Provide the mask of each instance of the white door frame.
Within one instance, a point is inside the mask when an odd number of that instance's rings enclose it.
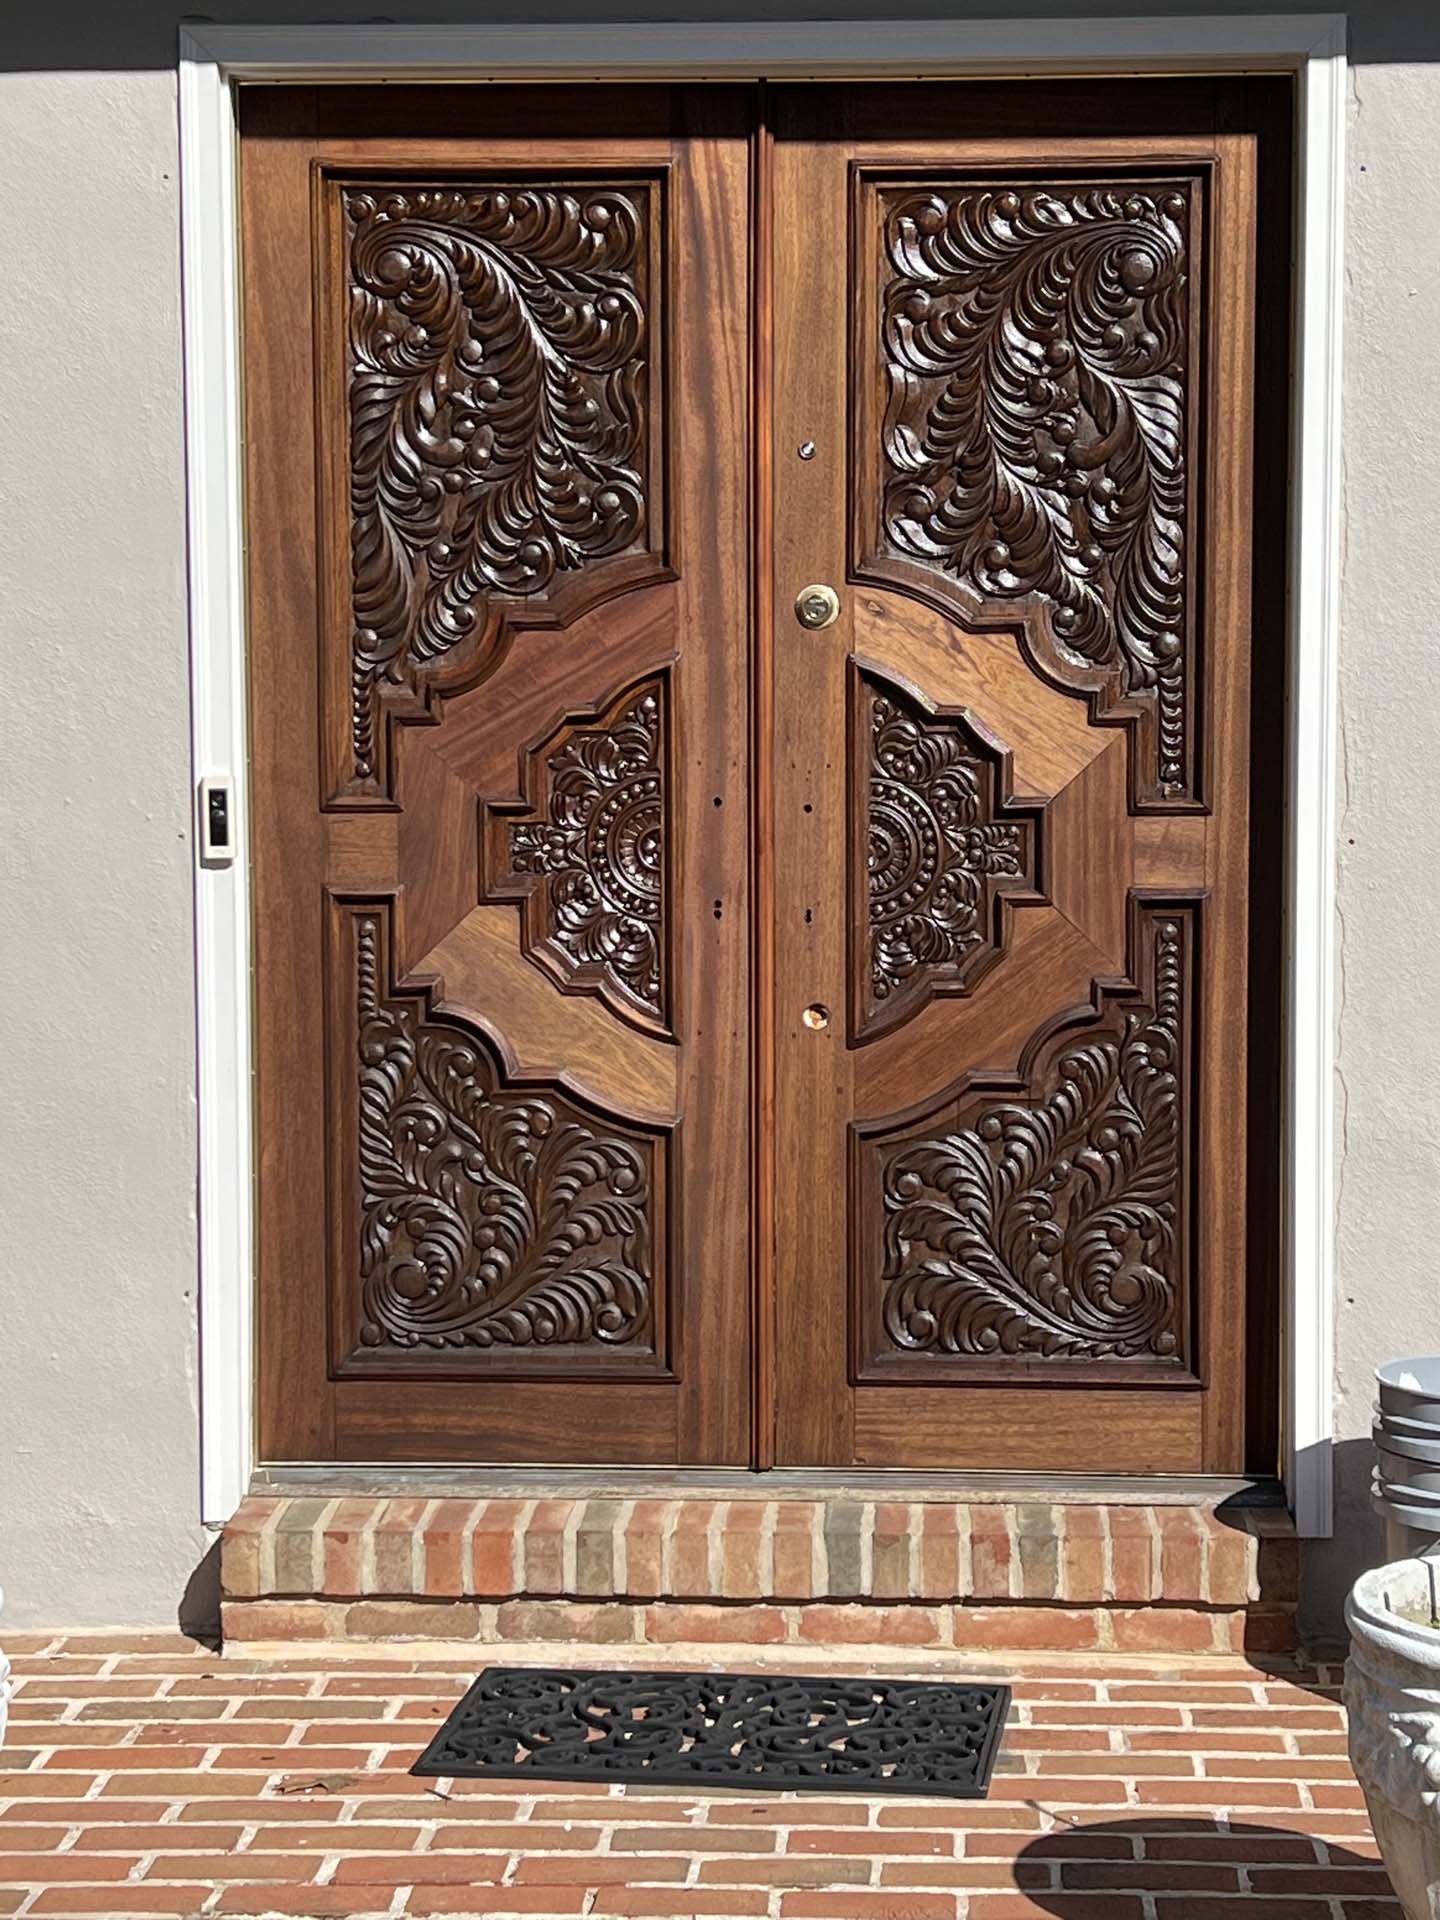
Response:
[[[1334,987],[1337,617],[1340,562],[1340,341],[1343,289],[1345,15],[1302,15],[700,24],[247,26],[186,22],[180,33],[179,72],[194,783],[219,777],[234,783],[235,857],[196,861],[203,1519],[224,1521],[245,1494],[254,1460],[253,1126],[239,323],[236,265],[237,82],[421,81],[939,77],[1273,71],[1296,75],[1298,185],[1290,588],[1285,999],[1284,1173],[1287,1487],[1302,1535],[1331,1532],[1334,1207]]]

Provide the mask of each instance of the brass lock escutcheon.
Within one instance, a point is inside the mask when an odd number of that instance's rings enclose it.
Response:
[[[833,587],[817,582],[802,589],[795,601],[796,616],[802,626],[812,630],[826,629],[837,620],[840,610],[839,598]]]

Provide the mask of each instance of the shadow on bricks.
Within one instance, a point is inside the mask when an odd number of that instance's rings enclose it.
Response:
[[[1224,1920],[1242,1900],[1260,1915],[1372,1920],[1401,1915],[1387,1876],[1377,1858],[1297,1830],[1193,1816],[1093,1821],[1077,1819],[1031,1841],[1016,1855],[1013,1878],[1038,1913],[1074,1920]]]

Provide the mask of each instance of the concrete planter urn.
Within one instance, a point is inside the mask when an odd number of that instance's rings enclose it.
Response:
[[[1364,1574],[1354,1584],[1345,1609],[1351,1640],[1345,1679],[1351,1765],[1363,1790],[1379,1848],[1407,1920],[1440,1920],[1440,1669],[1440,1625],[1436,1625],[1436,1601],[1440,1596],[1440,1564],[1419,1559],[1394,1562]]]

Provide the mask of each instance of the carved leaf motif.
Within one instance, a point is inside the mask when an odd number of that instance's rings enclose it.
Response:
[[[1185,587],[1188,190],[1119,186],[958,187],[890,199],[883,226],[888,265],[881,323],[889,392],[885,423],[884,533],[893,550],[951,576],[982,603],[1036,596],[1046,605],[1061,664],[1115,670],[1115,698],[1150,708],[1155,718],[1154,754],[1144,785],[1160,799],[1184,798],[1189,788]]]
[[[647,1147],[604,1129],[563,1096],[505,1091],[484,1041],[423,1017],[417,1001],[381,994],[378,918],[359,915],[356,922],[359,1102],[361,1341],[367,1347],[446,1349],[646,1344],[652,1337],[651,1156]]]
[[[352,740],[355,779],[376,777],[378,701],[387,690],[411,692],[459,647],[487,635],[491,602],[543,600],[559,577],[640,543],[645,527],[646,286],[647,200],[643,190],[526,187],[349,190],[346,199],[351,294],[349,383],[354,637]]]
[[[1176,918],[1154,919],[1154,1004],[1129,1005],[1111,1014],[1111,1027],[1061,1051],[1042,1096],[1029,1103],[990,1102],[973,1122],[938,1138],[906,1142],[888,1153],[883,1164],[883,1324],[887,1340],[902,1351],[1055,1360],[1145,1360],[1177,1365],[1183,1358],[1180,1214],[1186,937]]]
[[[869,764],[866,865],[870,1008],[894,1015],[923,1001],[936,988],[964,992],[1001,949],[1001,929],[996,910],[1000,894],[1033,881],[1036,865],[1034,820],[998,818],[997,756],[962,719],[932,716],[892,687],[883,693],[867,683]]]
[[[548,805],[543,818],[513,824],[508,831],[512,871],[545,877],[546,942],[572,977],[582,972],[604,977],[642,1012],[661,1018],[664,1013],[663,954],[667,793],[664,770],[663,719],[664,685],[651,681],[594,726],[569,726],[547,755]]]

